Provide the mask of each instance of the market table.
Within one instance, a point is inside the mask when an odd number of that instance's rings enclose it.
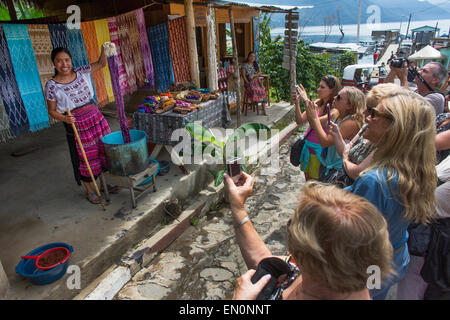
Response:
[[[136,112],[133,115],[133,128],[147,132],[147,141],[156,144],[156,145],[150,157],[156,159],[163,146],[171,155],[172,147],[180,142],[171,140],[172,134],[175,130],[184,128],[188,123],[196,121],[202,121],[202,126],[208,128],[216,126],[223,126],[232,121],[228,111],[224,95],[220,94],[218,98],[213,100],[198,104],[204,108],[199,109],[187,114],[182,114],[176,113],[171,110],[162,114],[155,114]],[[181,164],[180,168],[186,173],[188,172]],[[181,158],[177,158],[177,163],[182,163]]]

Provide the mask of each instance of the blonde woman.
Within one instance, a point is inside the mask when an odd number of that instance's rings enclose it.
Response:
[[[367,127],[365,123],[361,129],[349,143],[346,143],[341,134],[339,128],[336,124],[332,123],[330,133],[333,137],[337,152],[342,159],[343,166],[336,175],[334,180],[328,181],[342,187],[346,187],[352,184],[362,171],[368,167],[372,161],[375,150],[375,145],[371,142],[363,137],[363,133]],[[380,84],[373,87],[366,96],[366,104],[368,108],[376,107],[382,97],[390,93],[394,93],[398,91],[400,87],[398,85],[391,83]]]
[[[334,122],[339,128],[340,133],[343,139],[350,141],[357,133],[361,129],[364,119],[364,112],[366,108],[365,97],[361,91],[355,87],[344,87],[334,98],[333,103],[333,107],[338,113],[335,117],[331,117],[330,122]],[[322,147],[327,149],[326,157],[324,157],[324,161],[321,165],[319,171],[319,181],[326,182],[333,180],[337,173],[342,167],[342,159],[337,152],[336,149],[333,136],[328,134],[322,127],[316,112],[316,105],[309,100],[306,104],[306,113],[311,127],[316,131],[319,142]],[[328,131],[333,127],[329,126]]]
[[[376,145],[376,150],[371,164],[347,190],[364,197],[375,205],[387,220],[391,242],[394,249],[394,259],[397,276],[393,278],[379,290],[374,290],[370,293],[373,299],[384,299],[390,287],[402,279],[405,274],[410,258],[407,245],[408,236],[407,229],[410,222],[416,222],[429,223],[434,213],[435,196],[434,192],[437,184],[437,178],[435,166],[435,139],[436,133],[433,110],[425,99],[419,95],[400,88],[397,93],[390,94],[382,98],[376,108],[369,108],[369,116],[365,117],[368,124],[364,137]]]
[[[375,265],[380,267],[381,278],[388,278],[392,271],[391,266],[393,250],[389,240],[386,221],[377,209],[367,200],[335,186],[309,181],[302,189],[300,201],[288,225],[287,246],[290,256],[280,258],[287,261],[289,271],[284,278],[277,278],[279,286],[269,295],[269,299],[298,300],[369,300],[370,296],[367,287],[368,278],[371,273],[367,271]],[[235,222],[235,233],[241,252],[249,270],[238,279],[234,294],[234,299],[255,299],[271,280],[271,276],[265,276],[254,284],[250,281],[261,260],[274,256],[263,242],[248,219],[244,206],[246,198],[251,194],[254,181],[251,176],[244,174],[245,182],[244,186],[236,186],[229,176],[225,178],[226,191],[229,195],[233,218]]]
[[[317,180],[319,176],[319,168],[322,161],[321,154],[323,149],[320,144],[315,130],[310,126],[303,136],[305,139],[305,144],[302,150],[301,149],[300,161],[301,170],[304,172],[306,180],[315,179]],[[327,104],[332,104],[334,96],[336,96],[341,89],[341,85],[339,79],[331,75],[329,75],[322,78],[317,91],[318,95],[318,99],[314,102],[317,106],[316,113],[320,120],[322,130],[327,130],[327,112],[326,108]],[[309,101],[306,91],[302,85],[300,84],[298,88],[298,92],[292,96],[295,107],[295,117],[297,125],[302,125],[306,123],[308,119],[305,111],[301,113],[300,104],[300,100],[305,102]],[[333,115],[337,114],[336,110],[332,110]]]

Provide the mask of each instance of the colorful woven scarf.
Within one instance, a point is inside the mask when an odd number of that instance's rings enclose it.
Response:
[[[174,78],[175,82],[181,82],[190,81],[190,77],[189,56],[187,40],[186,31],[185,17],[181,17],[173,20],[169,20],[168,23],[169,40],[170,50],[173,66]]]
[[[12,64],[19,89],[25,108],[28,118],[31,132],[37,131],[50,126],[49,118],[46,104],[44,98],[43,91],[34,53],[29,35],[27,26],[20,24],[4,24],[3,28],[6,40],[9,50]]]
[[[2,27],[0,24],[0,91],[5,111],[8,116],[11,134],[15,136],[28,131],[29,127],[27,114],[21,97],[14,73],[10,55]]]
[[[143,87],[146,83],[146,75],[142,53],[140,37],[137,24],[136,15],[133,11],[122,15],[120,21],[118,18],[118,27],[119,29],[124,25],[128,32],[130,41],[131,48],[131,52],[133,57],[134,68],[138,87]],[[122,23],[119,26],[119,21]]]
[[[121,50],[120,48],[118,35],[117,30],[117,26],[116,19],[115,17],[111,17],[107,19],[110,35],[111,42],[115,43],[116,49],[118,54],[117,57],[119,76],[119,81],[122,94],[123,95],[129,92],[129,90],[126,70],[122,60]]]
[[[133,59],[133,55],[131,46],[131,42],[125,16],[124,15],[120,15],[116,17],[117,29],[122,58],[123,64],[124,64],[127,75],[129,89],[129,93],[135,92],[137,89],[136,78],[135,67]]]
[[[87,54],[83,37],[81,29],[71,29],[67,28],[67,36],[69,48],[72,56],[72,66],[74,69],[89,64],[89,60]],[[91,81],[94,88],[94,100],[97,104],[97,98],[95,90],[95,84],[91,75]]]
[[[95,25],[93,21],[87,22],[81,22],[81,29],[89,61],[91,63],[98,61],[99,55],[99,51],[96,33],[95,29]],[[100,70],[92,74],[97,98],[99,107],[103,106],[108,103],[108,98],[103,74]]]
[[[106,19],[94,20],[97,40],[99,51],[98,53],[100,56],[102,44],[106,42],[110,42],[110,36],[109,32],[108,23]],[[111,82],[110,70],[107,64],[102,70],[105,82],[107,94],[109,102],[114,102],[114,95]]]
[[[62,47],[67,48],[69,48],[67,37],[67,29],[66,24],[60,23],[58,24],[50,24],[49,23],[48,28],[50,32],[50,36],[53,47],[54,48]]]
[[[151,88],[154,88],[154,73],[151,52],[147,34],[144,14],[142,8],[135,10],[138,29],[139,33],[144,65],[146,73],[146,77],[148,81]]]
[[[131,141],[130,134],[127,122],[126,114],[125,114],[123,97],[121,91],[119,81],[118,61],[116,55],[107,58],[110,72],[111,70],[111,77],[114,94],[116,99],[117,111],[118,116],[122,134],[124,143],[130,143]]]
[[[151,52],[152,52],[153,64],[155,68],[155,75],[157,82],[157,86],[158,92],[167,92],[170,84],[174,83],[174,77],[172,63],[169,48],[169,40],[167,23],[163,23],[147,28],[147,30]]]
[[[51,60],[51,52],[53,48],[50,36],[50,32],[47,25],[43,24],[37,24],[35,25],[27,25],[31,41],[32,46],[34,51],[40,78],[42,88],[44,90],[46,82],[52,78],[54,74],[54,66]],[[48,117],[50,118],[50,123],[53,124],[57,123],[58,121],[52,117]]]

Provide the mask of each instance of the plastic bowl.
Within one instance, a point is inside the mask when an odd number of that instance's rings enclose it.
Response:
[[[35,260],[31,259],[21,259],[19,263],[15,269],[16,273],[30,280],[33,284],[40,285],[44,285],[49,284],[57,280],[63,276],[66,272],[70,259],[70,257],[66,262],[55,267],[49,270],[41,270],[35,267]],[[57,247],[64,247],[68,249],[71,254],[73,251],[73,247],[65,243],[50,243],[35,249],[26,254],[26,256],[34,255],[38,255],[44,252],[49,249]]]

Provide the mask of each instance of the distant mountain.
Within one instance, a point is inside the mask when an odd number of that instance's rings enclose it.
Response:
[[[380,23],[403,21],[407,21],[410,12],[413,20],[429,20],[450,19],[450,12],[448,9],[448,2],[438,6],[425,1],[411,0],[363,0],[361,7],[361,23],[366,23],[369,17],[373,15],[373,9],[367,13],[367,9],[371,6],[378,6],[380,11]],[[323,25],[324,17],[334,15],[335,17],[334,23],[337,24],[337,17],[339,16],[342,24],[357,24],[358,10],[358,0],[281,0],[256,0],[252,1],[246,1],[264,4],[284,5],[297,6],[315,6],[311,9],[304,9],[300,10],[300,17],[309,21],[307,26],[318,26]],[[284,27],[284,18],[285,14],[274,14],[272,17],[272,26],[277,27]]]

